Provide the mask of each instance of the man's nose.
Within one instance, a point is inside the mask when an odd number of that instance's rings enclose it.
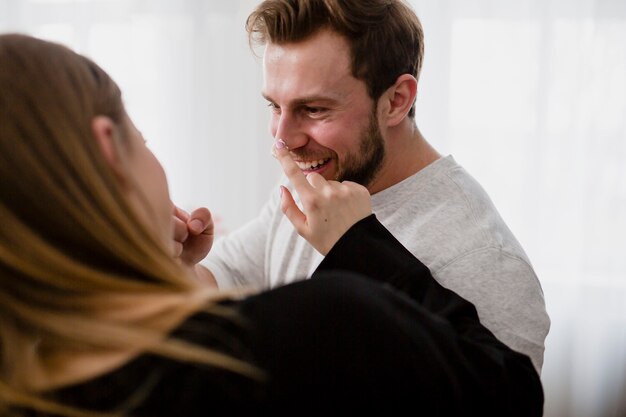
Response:
[[[283,111],[281,115],[277,116],[275,132],[274,137],[277,139],[282,139],[289,149],[295,149],[304,146],[307,142],[307,136],[296,117]]]

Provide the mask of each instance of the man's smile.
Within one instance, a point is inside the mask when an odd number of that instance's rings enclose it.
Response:
[[[307,171],[320,168],[322,166],[327,163],[330,159],[331,158],[323,158],[325,159],[321,159],[309,161],[296,161],[296,163],[302,171]]]

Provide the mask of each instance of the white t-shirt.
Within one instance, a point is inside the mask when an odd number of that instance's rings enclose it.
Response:
[[[544,343],[550,327],[541,286],[526,254],[499,214],[486,192],[450,155],[436,161],[405,180],[372,196],[372,208],[378,219],[400,242],[429,268],[437,281],[467,299],[475,305],[482,323],[503,342],[513,349],[528,355],[539,373],[543,363]],[[309,277],[321,261],[323,257],[297,234],[289,221],[280,210],[280,197],[277,189],[257,218],[227,236],[217,240],[210,254],[202,263],[212,271],[221,289],[250,285],[271,288]],[[280,182],[292,189],[284,177]]]

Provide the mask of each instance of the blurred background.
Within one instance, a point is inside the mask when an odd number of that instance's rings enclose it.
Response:
[[[417,100],[417,123],[425,137],[443,154],[451,154],[483,184],[531,258],[543,286],[552,325],[547,341],[542,378],[546,394],[545,417],[626,417],[626,323],[626,0],[415,0],[410,1],[425,26],[426,54]],[[184,209],[208,206],[219,220],[219,233],[225,234],[254,217],[271,192],[278,192],[275,185],[280,172],[269,151],[272,141],[267,128],[268,110],[261,96],[261,63],[248,46],[243,24],[258,0],[0,0],[0,32],[22,32],[62,43],[94,59],[111,74],[123,90],[128,111],[167,171],[173,200]]]

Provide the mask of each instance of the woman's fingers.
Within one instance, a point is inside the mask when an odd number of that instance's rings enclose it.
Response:
[[[297,231],[301,234],[305,228],[307,223],[307,217],[300,209],[297,205],[290,191],[285,187],[281,185],[280,187],[281,193],[281,210],[294,226]]]
[[[311,173],[307,175],[306,176],[307,182],[314,188],[319,189],[330,183],[324,178],[324,177],[317,173]]]
[[[311,187],[305,175],[291,157],[287,148],[282,140],[278,139],[274,144],[273,153],[280,163],[283,171],[298,193],[301,197],[310,191]]]
[[[274,148],[274,154],[281,164],[283,170],[299,196],[302,204],[302,210],[298,207],[288,189],[281,187],[281,210],[295,227],[296,231],[321,253],[325,255],[341,236],[355,223],[371,213],[371,204],[369,192],[366,188],[356,183],[331,181],[326,180],[322,175],[315,173],[304,174],[298,166],[292,159],[288,150],[281,141],[276,141]]]

